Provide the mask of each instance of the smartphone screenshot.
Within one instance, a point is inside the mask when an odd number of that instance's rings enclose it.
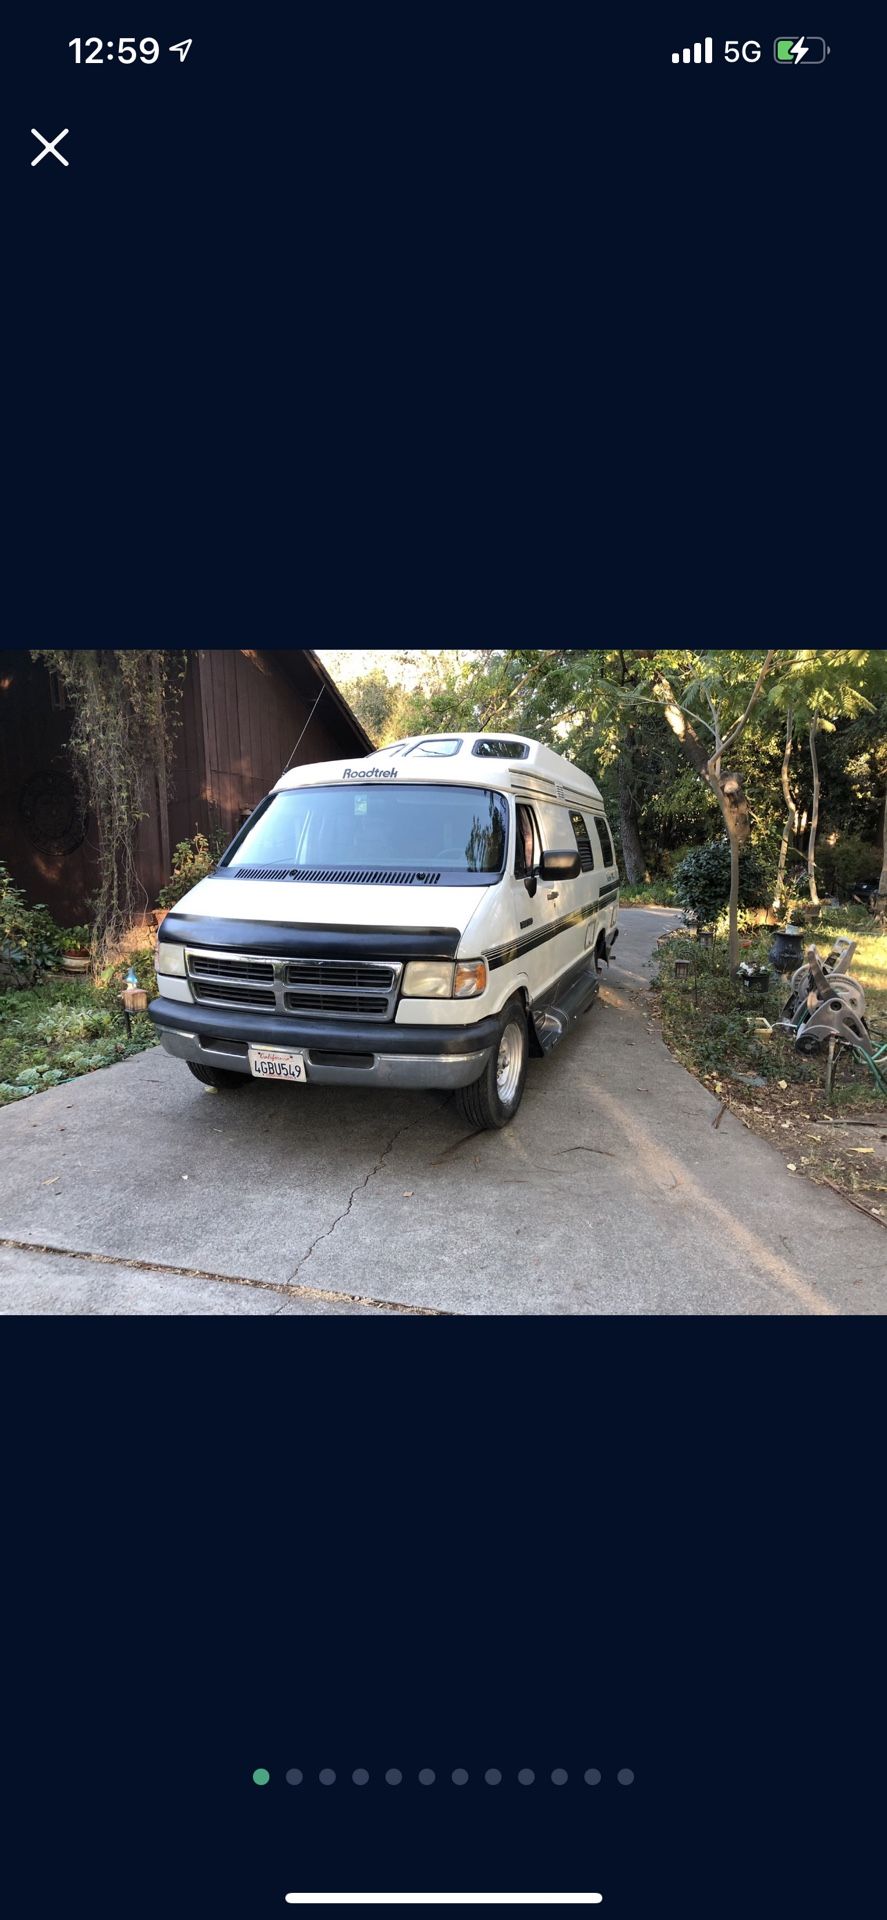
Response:
[[[270,1920],[295,1909],[599,1909],[613,1920],[871,1913],[879,1890],[880,1533],[887,1200],[887,681],[875,571],[881,524],[871,451],[880,422],[875,40],[837,20],[609,13],[582,6],[377,0],[175,11],[32,9],[7,34],[9,590],[0,675],[0,1359],[3,1383],[8,1905],[15,1914]]]

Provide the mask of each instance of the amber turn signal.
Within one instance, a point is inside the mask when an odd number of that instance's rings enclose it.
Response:
[[[484,992],[487,984],[487,969],[484,961],[475,962],[456,962],[453,992],[455,998],[474,997]]]

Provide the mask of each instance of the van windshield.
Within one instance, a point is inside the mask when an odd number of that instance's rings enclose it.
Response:
[[[259,819],[246,832],[224,864],[231,868],[288,869],[297,878],[300,871],[344,869],[351,873],[391,869],[441,872],[454,885],[470,876],[496,877],[504,867],[507,842],[507,803],[502,795],[478,788],[452,785],[377,785],[368,778],[340,786],[295,789],[275,794]]]

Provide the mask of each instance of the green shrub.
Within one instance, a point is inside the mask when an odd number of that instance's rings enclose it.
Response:
[[[119,979],[103,990],[85,975],[56,981],[44,977],[31,991],[0,994],[0,1107],[119,1061],[154,1044],[155,1034],[147,1014],[134,1015],[128,1032],[118,997]],[[139,966],[142,984],[148,983]]]
[[[93,1039],[110,1032],[115,1022],[111,1010],[89,1004],[69,1005],[54,1002],[41,1011],[33,1023],[33,1031],[38,1039],[49,1044],[56,1042],[72,1042]]]
[[[863,882],[878,882],[882,868],[882,850],[854,834],[839,834],[835,846],[830,846],[827,841],[820,841],[818,860],[819,871],[828,891],[843,897],[852,894],[854,887]]]
[[[0,862],[0,988],[27,988],[33,985],[41,973],[56,966],[63,947],[62,934],[44,905],[29,906],[23,890],[15,885],[6,866]]]
[[[724,836],[694,850],[685,857],[673,880],[675,895],[687,918],[701,927],[713,926],[729,903],[731,880],[731,856],[728,839]],[[740,862],[740,906],[751,907],[764,904],[766,896],[766,876],[756,848],[750,847],[743,852]]]
[[[158,904],[164,908],[171,908],[192,888],[214,871],[225,848],[225,837],[216,832],[209,836],[197,831],[192,840],[185,840],[177,844],[174,853],[171,879],[158,895]]]
[[[634,885],[623,882],[620,887],[620,904],[625,905],[675,906],[677,903],[672,882],[666,876]]]
[[[811,932],[818,939],[822,934],[831,932],[872,935],[876,930],[872,916],[866,907],[854,905],[836,907],[825,907],[815,922]]]

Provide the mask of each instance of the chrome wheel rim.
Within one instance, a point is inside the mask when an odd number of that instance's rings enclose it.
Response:
[[[523,1030],[517,1021],[511,1021],[505,1029],[500,1039],[496,1073],[498,1098],[504,1106],[510,1105],[515,1098],[519,1085],[523,1061]]]

